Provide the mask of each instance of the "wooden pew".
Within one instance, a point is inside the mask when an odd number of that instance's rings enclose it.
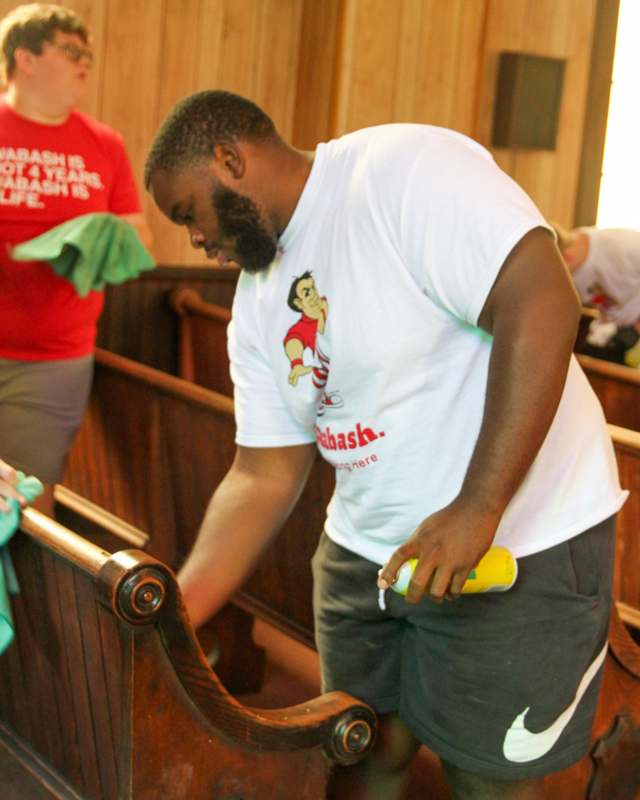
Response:
[[[150,536],[149,547],[153,553],[154,543],[174,553],[185,552],[197,528],[217,470],[220,478],[231,458],[233,433],[232,407],[228,398],[107,353],[98,353],[96,388],[83,430],[73,449],[69,475],[76,490],[140,515],[138,521],[153,510],[153,504],[144,501],[145,488],[160,479],[165,502],[191,493],[191,510],[186,509],[189,523],[174,534],[178,546],[171,545],[169,527],[161,537]],[[636,569],[620,569],[625,558],[630,565],[639,563],[638,543],[640,434],[611,427],[623,483],[633,494],[621,513],[616,564],[616,597],[623,598],[614,621],[618,641],[606,669],[607,707],[599,713],[595,728],[594,753],[571,770],[551,777],[551,795],[568,799],[612,800],[635,795],[616,793],[615,775],[622,775],[622,792],[634,783],[633,765],[638,760],[637,728],[640,723],[635,709],[638,701],[637,684],[640,668],[635,647],[619,618],[640,631],[640,590]],[[236,599],[242,608],[261,615],[290,634],[311,644],[312,633],[310,560],[332,488],[332,477],[328,466],[319,461],[292,519],[294,523],[266,554],[254,577]],[[115,429],[118,425],[126,431],[144,430],[151,443],[147,450],[154,458],[136,456],[142,438],[123,441]],[[183,470],[166,458],[169,454],[196,453],[186,464],[188,490],[177,488]],[[207,472],[208,480],[198,485],[199,471]],[[198,500],[193,488],[200,485],[204,495]],[[115,435],[119,440],[112,448],[108,443]],[[436,800],[444,800],[445,796],[435,795]]]
[[[607,421],[612,424],[640,432],[640,370],[578,353],[577,358],[602,405]]]
[[[229,362],[226,345],[226,328],[232,317],[229,309],[218,304],[206,301],[194,288],[174,288],[168,295],[169,306],[178,314],[179,355],[177,373],[180,377],[224,394],[233,395],[233,387],[229,374]],[[640,371],[578,353],[577,358],[603,407],[607,421],[612,424],[640,432]],[[583,309],[583,321],[578,339],[585,336],[586,328],[597,313],[592,309]]]
[[[218,800],[245,799],[317,800],[324,796],[330,763],[351,763],[362,757],[372,744],[375,720],[370,708],[342,693],[328,694],[286,709],[260,710],[243,706],[228,694],[210,668],[188,623],[173,573],[165,564],[136,549],[111,554],[29,508],[10,547],[21,590],[12,602],[17,637],[0,658],[0,784],[3,796],[31,800],[58,798],[97,800]]]
[[[229,372],[229,361],[227,349],[227,327],[231,320],[231,311],[219,305],[204,301],[196,290],[189,288],[180,288],[172,290],[168,297],[169,306],[178,314],[179,324],[178,336],[179,343],[178,375],[184,379],[226,395],[233,396],[233,385]]]
[[[142,274],[137,280],[106,288],[104,310],[98,324],[98,346],[172,374],[177,374],[178,356],[178,323],[175,313],[167,303],[167,296],[172,290],[187,287],[197,291],[202,300],[227,308],[231,306],[239,272],[238,268],[190,267],[159,266]]]
[[[69,490],[150,535],[146,550],[175,568],[182,562],[193,544],[211,494],[229,468],[235,453],[233,403],[229,398],[106,351],[98,350],[93,388],[86,416],[70,453],[63,484]],[[313,647],[310,562],[324,523],[326,506],[333,490],[334,477],[331,467],[318,456],[302,496],[274,545],[264,554],[260,565],[236,600],[242,608],[263,618]]]
[[[143,531],[153,532],[146,549],[172,566],[180,565],[193,543],[211,493],[231,464],[235,447],[232,400],[213,392],[107,352],[98,351],[94,387],[86,418],[71,451],[64,483],[68,488]],[[319,456],[302,496],[274,545],[265,553],[260,565],[235,601],[246,610],[263,617],[295,637],[313,646],[310,563],[324,520],[325,510],[333,488],[333,472]],[[618,529],[615,598],[633,608],[640,608],[640,538],[640,433],[610,427],[623,484],[632,494],[620,513]]]
[[[549,798],[565,800],[636,800],[640,795],[640,670],[640,647],[631,637],[614,609],[609,632],[609,651],[606,658],[602,689],[592,732],[590,752],[582,760],[572,767],[547,777],[545,781]]]
[[[618,550],[616,565],[616,596],[640,609],[640,436],[632,436],[624,428],[640,432],[640,371],[585,356],[579,354],[578,359],[602,404],[612,433],[623,486],[631,490],[631,495],[619,517]],[[232,393],[232,385],[229,377],[229,362],[226,347],[226,328],[231,318],[229,310],[203,300],[195,289],[180,288],[172,291],[169,297],[169,304],[180,316],[180,351],[179,374],[185,379],[224,393],[227,379]],[[584,317],[588,324],[593,318],[593,309],[584,309]]]
[[[260,710],[244,707],[228,695],[209,667],[187,622],[172,572],[162,563],[135,549],[111,554],[30,509],[24,513],[20,531],[10,545],[22,591],[13,601],[16,640],[0,658],[0,781],[4,798],[30,800],[65,798],[76,800],[198,800],[242,798],[246,800],[320,800],[324,795],[330,762],[351,763],[366,754],[376,722],[367,707],[338,692],[288,709]],[[589,754],[573,767],[546,779],[551,797],[567,800],[613,800],[636,797],[640,787],[637,765],[640,752],[640,652],[615,613],[612,619],[603,684]],[[449,800],[440,781],[434,781],[433,800]]]

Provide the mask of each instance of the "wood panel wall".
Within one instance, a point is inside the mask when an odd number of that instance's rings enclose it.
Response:
[[[81,14],[92,30],[96,56],[94,79],[83,109],[122,131],[140,183],[147,148],[158,125],[179,98],[203,88],[224,88],[252,97],[269,112],[284,135],[300,147],[312,149],[317,142],[365,126],[392,121],[413,121],[453,127],[490,146],[498,57],[506,49],[567,59],[557,147],[554,151],[493,150],[497,162],[525,188],[548,217],[570,225],[575,217],[593,41],[599,3],[618,0],[63,0]],[[205,264],[202,254],[191,249],[184,232],[163,219],[145,195],[145,206],[155,237],[155,255],[161,263]],[[15,0],[0,0],[1,15],[16,5]]]

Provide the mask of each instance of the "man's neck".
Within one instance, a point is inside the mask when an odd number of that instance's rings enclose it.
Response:
[[[14,83],[10,83],[6,95],[6,102],[14,111],[24,118],[46,125],[60,125],[68,119],[72,109],[49,99],[46,100],[37,94],[23,89]]]
[[[273,165],[275,169],[275,175],[280,176],[279,190],[274,207],[274,220],[278,236],[282,233],[289,223],[297,206],[305,187],[311,171],[315,153],[299,150],[288,146],[279,152],[277,160]],[[282,176],[286,176],[283,180]]]

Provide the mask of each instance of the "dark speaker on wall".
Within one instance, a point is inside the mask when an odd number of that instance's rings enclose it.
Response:
[[[492,139],[492,146],[510,148],[516,147],[554,150],[556,141],[565,67],[566,60],[513,52],[501,52],[500,57]]]

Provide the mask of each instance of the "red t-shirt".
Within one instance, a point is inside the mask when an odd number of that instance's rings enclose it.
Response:
[[[29,240],[74,217],[92,212],[135,213],[140,211],[139,196],[121,136],[105,125],[74,111],[65,123],[53,126],[40,124],[21,117],[0,98],[0,357],[19,360],[52,360],[78,357],[92,353],[95,343],[96,325],[103,303],[103,293],[91,291],[86,298],[80,298],[71,283],[55,274],[50,266],[43,262],[14,262],[9,255],[9,247]]]

